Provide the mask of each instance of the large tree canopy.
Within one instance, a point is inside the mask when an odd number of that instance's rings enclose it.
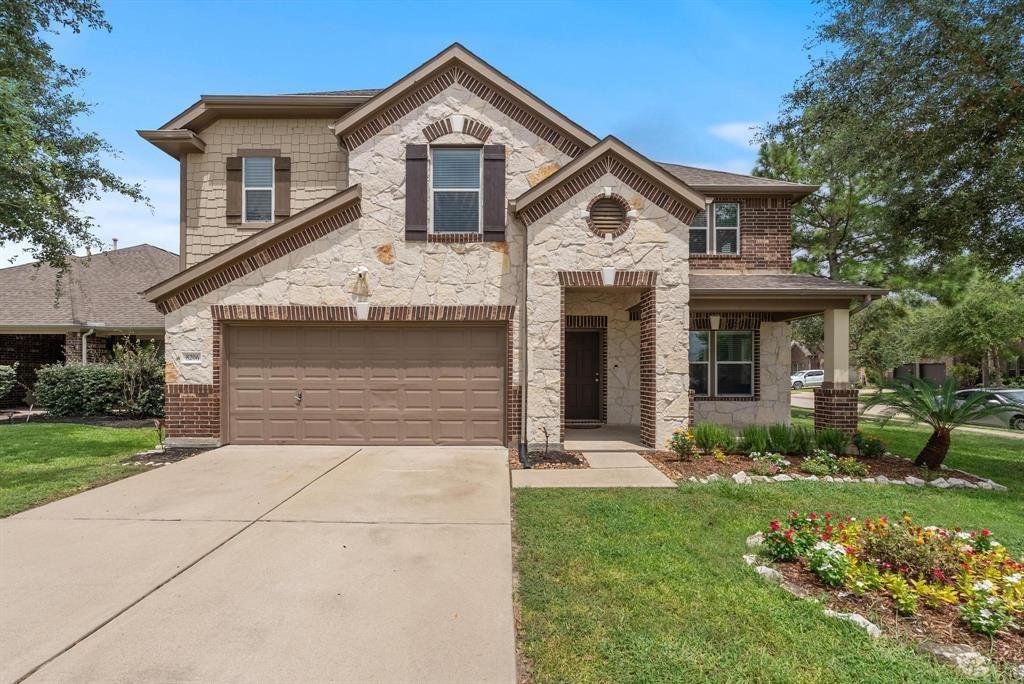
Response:
[[[122,180],[102,164],[102,156],[115,151],[95,133],[83,132],[74,125],[75,118],[90,112],[90,106],[76,95],[76,89],[85,71],[63,65],[53,58],[50,46],[41,35],[64,28],[77,33],[83,25],[96,29],[110,29],[96,0],[0,0],[0,183],[0,245],[24,242],[33,257],[63,270],[67,257],[80,248],[97,245],[94,219],[82,213],[82,204],[107,192],[116,192],[138,201],[146,201],[139,186]]]
[[[815,57],[810,70],[785,99],[780,120],[765,130],[766,140],[791,141],[827,152],[834,168],[851,178],[863,177],[885,211],[890,244],[911,243],[934,262],[967,251],[983,257],[994,270],[1006,270],[1024,263],[1024,2],[1018,0],[823,0],[828,15],[810,46]]]

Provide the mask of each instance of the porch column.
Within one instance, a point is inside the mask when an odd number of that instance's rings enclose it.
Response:
[[[824,370],[825,374],[823,386],[814,390],[815,429],[836,428],[849,432],[856,430],[857,424],[857,390],[849,382],[850,373],[849,362],[849,310],[845,308],[825,309],[824,316]]]

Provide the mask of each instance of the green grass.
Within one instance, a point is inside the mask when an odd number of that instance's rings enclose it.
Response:
[[[0,425],[0,517],[11,515],[20,511],[140,472],[146,467],[119,464],[126,457],[155,446],[158,440],[155,429],[107,428],[73,424],[51,423],[28,423],[12,425]]]
[[[988,528],[1017,555],[1024,551],[1024,441],[955,431],[948,464],[991,478],[1011,488],[1007,493],[854,484],[682,485],[676,490],[516,490],[514,499],[522,628],[520,647],[531,664],[535,682],[899,682],[961,682],[955,672],[890,639],[872,641],[855,627],[822,616],[820,607],[760,581],[742,561],[746,536],[792,510],[825,512],[862,517],[907,512],[925,524]],[[879,434],[894,452],[913,456],[928,436],[922,428],[891,425],[883,429],[866,425],[867,431]]]

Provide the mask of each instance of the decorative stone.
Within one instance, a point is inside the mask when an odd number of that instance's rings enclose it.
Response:
[[[689,482],[694,483],[698,482],[698,479],[695,477],[694,476],[690,476],[687,480]]]
[[[818,481],[818,477],[814,475],[810,475],[805,478],[804,479],[808,481]]]
[[[890,481],[887,477],[883,475],[880,475],[875,478],[875,482],[879,484],[885,485],[890,483]]]
[[[732,476],[733,481],[739,484],[751,484],[751,479],[744,471],[740,471]]]
[[[879,638],[883,635],[881,629],[858,613],[845,613],[839,612],[829,609],[824,610],[825,615],[834,618],[848,621],[856,625],[865,631],[871,638]]]
[[[784,580],[782,575],[778,570],[762,565],[754,567],[759,576],[766,581],[774,583],[780,583]]]
[[[719,475],[717,473],[713,473],[707,477],[707,481],[710,482],[714,482],[721,481],[723,478]]]
[[[993,490],[993,483],[989,481],[982,481],[977,484],[982,489],[989,490]]]
[[[937,644],[930,642],[920,642],[916,645],[917,651],[929,654],[939,660],[956,667],[961,673],[970,678],[981,678],[989,676],[993,669],[990,660],[970,646],[962,644]]]
[[[756,561],[756,554],[744,554],[743,557],[744,562],[748,565],[753,565]]]
[[[749,477],[751,478],[750,479],[755,482],[765,482],[769,479],[765,476],[759,475],[753,475]]]
[[[950,488],[950,484],[943,478],[938,478],[929,482],[929,486],[941,489],[946,489]]]
[[[829,475],[822,477],[822,481],[827,482],[834,482],[834,478]]]
[[[1000,484],[993,482],[992,483],[992,487],[994,491],[999,491],[1003,492],[1008,491],[1006,487]]]
[[[785,482],[792,481],[792,477],[783,473],[782,475],[778,475],[773,478],[774,481],[779,482]]]
[[[969,483],[967,481],[960,478],[948,478],[947,481],[950,487],[957,488],[966,488]]]
[[[763,544],[764,540],[764,533],[759,531],[751,535],[746,539],[746,543],[747,547],[752,548],[758,548]]]
[[[913,476],[909,476],[905,478],[906,484],[919,487],[925,485],[926,483],[924,480]]]
[[[697,481],[701,484],[707,484],[708,480],[704,478],[701,478]]]
[[[1024,664],[1018,664],[1020,665],[1012,666],[1006,673],[1008,677],[1011,681],[1024,681]]]

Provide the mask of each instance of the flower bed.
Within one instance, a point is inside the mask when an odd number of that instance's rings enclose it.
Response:
[[[581,469],[591,467],[581,452],[577,451],[567,451],[552,449],[547,451],[537,450],[528,452],[528,460],[531,469]],[[509,468],[514,470],[523,469],[523,465],[520,461],[517,449],[509,449],[508,462]]]
[[[985,530],[968,531],[917,525],[905,514],[895,519],[860,520],[794,512],[788,520],[770,522],[757,553],[774,562],[784,581],[808,594],[825,593],[828,605],[839,612],[860,614],[891,632],[914,640],[942,644],[969,644],[1005,668],[1024,663],[1024,559],[1016,559]]]

